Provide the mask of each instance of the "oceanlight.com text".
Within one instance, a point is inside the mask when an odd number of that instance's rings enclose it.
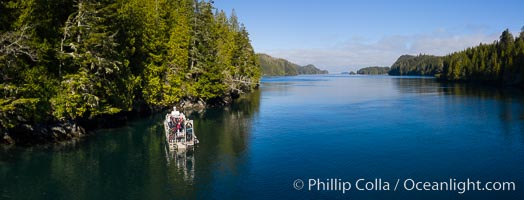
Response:
[[[309,178],[304,180],[300,179],[294,179],[293,186],[296,190],[319,191],[338,191],[344,194],[349,191],[355,190],[358,191],[420,191],[448,191],[455,192],[459,194],[463,194],[469,191],[515,191],[517,186],[514,181],[488,181],[474,180],[469,178],[462,180],[451,178],[445,180],[437,181],[418,180],[411,178],[387,180],[381,178],[369,179],[357,178],[359,179],[349,180],[337,178],[329,178],[325,179],[317,178]]]

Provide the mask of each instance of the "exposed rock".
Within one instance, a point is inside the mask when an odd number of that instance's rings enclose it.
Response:
[[[197,111],[202,110],[206,108],[206,104],[204,101],[200,100],[183,99],[179,104],[179,107],[184,110],[191,111]]]
[[[63,127],[59,126],[53,126],[55,127],[51,127],[51,129],[54,135],[62,134],[65,135],[66,133],[66,131]]]
[[[68,130],[68,135],[73,135],[71,136],[79,137],[85,134],[85,130],[84,128],[77,125],[78,124],[72,123],[74,124],[67,124],[66,127],[67,132]]]
[[[26,124],[22,124],[22,128],[27,131],[30,132],[34,132],[34,129],[32,125]]]
[[[21,116],[19,115],[16,117],[18,121],[22,122],[26,122],[27,120]]]
[[[205,109],[206,105],[205,102],[204,102],[201,100],[199,100],[196,106],[193,107],[196,108],[202,110],[200,109]]]
[[[231,96],[227,96],[223,98],[223,104],[226,105],[231,104],[233,100],[233,97]]]
[[[13,144],[14,142],[14,140],[6,133],[4,133],[4,135],[2,139],[2,143],[9,144]]]
[[[32,125],[34,124],[21,124],[12,129],[6,131],[4,130],[0,130],[0,144],[36,144],[53,143],[65,141],[69,141],[83,136],[86,134],[86,130],[74,122],[56,122],[50,125],[40,124]]]
[[[41,128],[39,132],[39,134],[45,135],[49,135],[49,129],[47,128]]]

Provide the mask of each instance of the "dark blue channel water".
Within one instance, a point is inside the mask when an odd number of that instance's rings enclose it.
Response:
[[[200,143],[195,150],[179,155],[166,152],[162,124],[162,114],[130,122],[123,128],[101,130],[79,142],[42,147],[0,149],[0,199],[268,199],[513,199],[522,199],[524,195],[524,95],[521,90],[438,83],[433,78],[412,77],[322,75],[318,76],[273,77],[264,78],[258,90],[237,100],[233,105],[191,114]],[[440,188],[418,191],[411,183],[429,184],[446,182],[456,187],[444,191]],[[500,185],[514,183],[515,191],[487,191],[486,182],[496,182]],[[481,191],[461,188],[460,183],[469,180],[473,182],[480,181]],[[331,179],[352,187],[345,191],[327,186]]]

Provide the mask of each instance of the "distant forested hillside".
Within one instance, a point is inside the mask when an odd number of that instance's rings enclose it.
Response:
[[[357,74],[370,75],[375,75],[388,74],[390,70],[390,67],[384,67],[374,66],[372,67],[366,67],[358,70],[357,73]]]
[[[266,54],[256,54],[260,65],[262,70],[262,75],[279,76],[290,76],[302,74],[326,74],[329,72],[326,70],[321,70],[310,64],[311,65],[302,66],[292,63],[287,60],[280,58],[275,58]]]
[[[416,56],[408,55],[401,55],[397,60],[391,67],[390,72],[389,70],[389,75],[417,75],[432,76],[442,71],[443,65],[443,58],[438,56],[428,55],[420,55]]]

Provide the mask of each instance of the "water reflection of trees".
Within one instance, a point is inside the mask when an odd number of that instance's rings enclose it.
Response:
[[[523,124],[524,118],[524,92],[521,88],[507,87],[500,87],[488,85],[457,83],[441,83],[431,78],[394,78],[393,81],[398,91],[405,94],[431,94],[453,96],[453,101],[463,101],[464,104],[472,103],[476,100],[496,100],[496,105],[500,108],[496,109],[501,112],[498,113],[502,128],[501,132],[510,135],[518,124]]]
[[[404,78],[400,77],[402,78],[392,78],[392,80],[397,90],[401,93],[426,94],[433,93],[438,93],[439,91],[439,83],[433,78]]]
[[[238,99],[231,105],[224,108],[220,108],[210,109],[203,113],[190,116],[198,119],[195,123],[197,134],[201,143],[198,150],[202,151],[208,148],[217,148],[215,153],[228,154],[234,156],[238,156],[246,150],[249,140],[249,135],[254,115],[259,112],[260,96],[260,91],[258,90]]]
[[[519,123],[524,122],[524,92],[519,88],[515,88],[509,87],[503,88],[492,86],[473,85],[461,84],[442,84],[443,86],[440,92],[446,95],[450,95],[468,97],[474,97],[478,99],[489,100],[496,100],[497,106],[499,106],[499,118],[502,124],[502,128],[501,132],[510,136],[514,127]]]
[[[523,100],[524,94],[522,90],[518,88],[514,88],[510,87],[502,88],[493,86],[479,85],[475,85],[459,83],[440,83],[440,92],[444,94],[450,95],[463,96],[473,96],[478,97],[484,99],[489,98],[493,99],[506,100]]]
[[[163,164],[164,158],[163,146],[164,142],[161,123],[155,123],[162,118],[153,117],[131,123],[128,127],[116,129],[102,130],[90,137],[78,143],[63,144],[43,147],[39,146],[25,149],[14,149],[12,153],[16,158],[10,163],[0,163],[0,193],[14,199],[38,199],[42,198],[63,199],[163,199],[170,197],[165,193],[166,177],[166,168]]]
[[[524,92],[518,88],[510,88],[512,87],[503,88],[492,86],[484,85],[480,85],[460,83],[442,83],[437,81],[433,78],[416,78],[411,77],[407,78],[392,78],[394,84],[397,90],[401,93],[418,93],[422,94],[427,93],[436,93],[445,95],[466,96],[473,96],[481,98],[488,98],[508,100],[511,99],[518,100],[522,100],[524,96]]]
[[[208,109],[200,113],[192,113],[188,117],[195,120],[195,133],[198,137],[200,142],[193,151],[185,152],[182,154],[171,156],[169,168],[170,180],[173,192],[177,197],[188,198],[212,198],[204,196],[207,194],[196,193],[196,187],[186,187],[197,181],[193,178],[198,177],[198,185],[204,187],[234,187],[235,184],[223,184],[219,186],[215,183],[226,180],[236,182],[240,182],[242,177],[238,177],[246,167],[246,153],[249,149],[249,139],[254,118],[259,111],[261,90],[257,90],[238,99],[232,105],[221,108]],[[231,188],[228,190],[220,190],[234,192],[237,188]],[[219,172],[220,176],[216,174]]]
[[[291,82],[265,82],[264,84],[263,82],[260,88],[261,92],[267,93],[284,94],[288,93],[292,84]]]

